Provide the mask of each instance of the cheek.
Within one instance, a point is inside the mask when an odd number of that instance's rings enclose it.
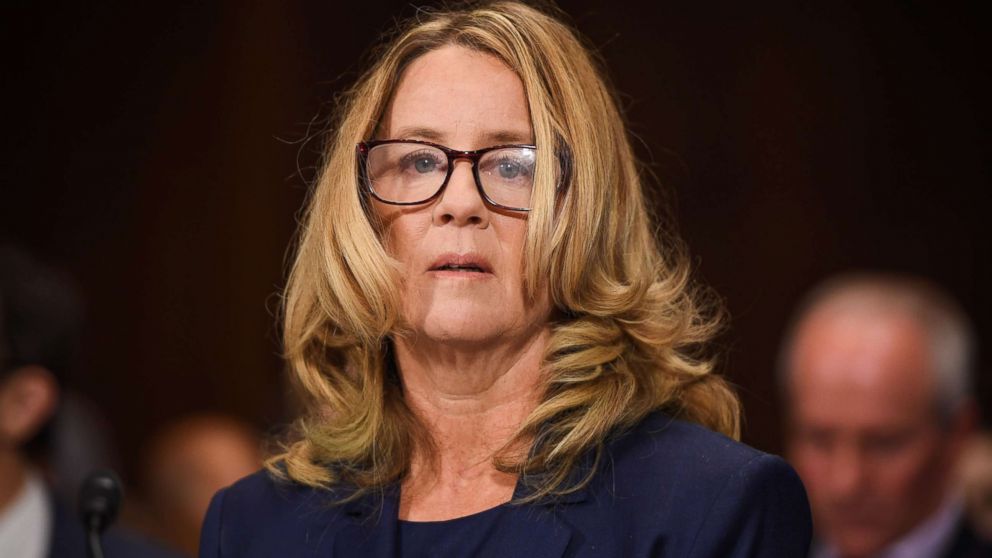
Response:
[[[889,457],[879,464],[879,469],[884,470],[884,474],[878,474],[878,483],[894,496],[917,495],[922,488],[939,483],[941,464],[940,455],[942,451],[937,440],[922,440],[900,452]]]
[[[830,492],[831,456],[827,451],[819,449],[812,445],[800,442],[794,442],[790,456],[790,460],[807,488],[809,498],[816,503]]]
[[[380,217],[383,224],[383,243],[387,252],[403,264],[408,275],[413,271],[412,267],[417,261],[418,250],[422,250],[425,244],[424,240],[430,226],[429,217],[417,214],[403,214],[397,210]]]
[[[820,475],[820,464],[825,461],[821,455],[818,459],[817,453],[809,445],[799,441],[793,441],[790,453],[790,460],[800,475],[808,483],[813,483]]]

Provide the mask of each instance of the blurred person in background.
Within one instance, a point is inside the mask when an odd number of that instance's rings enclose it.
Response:
[[[85,553],[85,535],[80,519],[53,495],[50,485],[50,457],[53,437],[53,418],[60,407],[61,391],[60,379],[71,361],[81,324],[81,303],[70,283],[17,248],[0,243],[0,556],[24,558],[61,557],[83,557]],[[172,555],[119,529],[111,528],[103,537],[105,551],[112,557],[164,557]]]
[[[959,481],[960,491],[964,495],[966,511],[973,527],[979,535],[988,540],[992,540],[992,433],[985,432],[975,438],[964,453],[959,473]]]
[[[907,276],[853,275],[831,279],[813,291],[797,315],[783,345],[780,363],[780,378],[789,418],[788,454],[809,492],[817,538],[811,554],[814,558],[883,558],[991,556],[992,548],[979,538],[965,519],[961,495],[954,490],[954,473],[960,457],[975,428],[977,411],[971,396],[973,337],[967,318],[956,303],[932,284]]]
[[[186,417],[169,425],[153,438],[146,452],[144,463],[144,484],[147,508],[153,518],[157,533],[163,541],[191,556],[197,552],[201,524],[213,494],[222,488],[255,471],[262,465],[261,438],[250,427],[231,417],[205,414]]]

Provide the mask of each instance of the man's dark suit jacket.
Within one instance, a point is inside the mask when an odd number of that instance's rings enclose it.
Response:
[[[598,472],[584,489],[555,501],[516,506],[502,515],[481,557],[618,557],[738,558],[748,557],[801,558],[807,553],[811,535],[811,518],[804,488],[794,471],[783,460],[760,452],[701,427],[655,413],[631,431],[610,441]],[[200,558],[235,557],[351,557],[372,558],[397,556],[398,489],[391,489],[341,505],[333,505],[330,493],[276,480],[261,471],[217,493],[210,506],[201,535]],[[525,494],[518,483],[517,496]]]
[[[954,533],[947,547],[938,555],[931,558],[992,558],[992,542],[983,539],[975,532],[965,518],[961,518],[957,524]]]
[[[957,527],[954,538],[947,553],[943,554],[941,558],[988,558],[992,557],[992,542],[985,540],[978,536],[966,521],[962,520]]]

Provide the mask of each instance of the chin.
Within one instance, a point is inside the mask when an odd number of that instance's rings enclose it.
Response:
[[[456,344],[467,343],[483,343],[498,338],[505,333],[505,329],[499,326],[500,322],[489,308],[480,308],[477,304],[463,303],[459,305],[444,305],[440,307],[435,307],[426,312],[414,329],[426,338],[436,342]]]
[[[877,532],[862,531],[841,533],[834,539],[836,546],[842,555],[854,557],[868,557],[876,554],[885,548],[896,537],[888,536],[882,536]]]
[[[493,327],[487,327],[484,318],[480,318],[474,324],[461,327],[454,327],[452,323],[437,324],[428,322],[418,329],[419,335],[435,343],[453,346],[482,346],[503,338],[503,330]]]
[[[463,330],[453,330],[449,328],[438,328],[436,329],[428,328],[423,331],[423,335],[433,342],[454,347],[461,346],[465,347],[476,346],[483,346],[500,338],[500,333],[495,331]]]

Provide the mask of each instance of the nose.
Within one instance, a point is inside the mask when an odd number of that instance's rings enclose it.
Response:
[[[834,498],[840,500],[848,500],[856,497],[866,489],[866,481],[869,476],[867,463],[862,454],[855,448],[844,448],[837,450],[831,461],[829,488]]]
[[[460,159],[454,161],[452,173],[444,190],[432,209],[432,219],[435,225],[453,224],[457,226],[477,226],[485,229],[489,223],[489,211],[476,185],[471,161]]]

